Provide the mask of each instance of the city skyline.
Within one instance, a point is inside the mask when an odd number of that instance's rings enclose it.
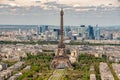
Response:
[[[120,0],[74,0],[64,1],[66,0],[26,0],[22,1],[18,0],[1,0],[0,3],[0,61],[0,80],[120,80],[120,70],[119,72],[120,64],[120,27],[119,19],[120,16],[119,11],[120,5]],[[119,26],[108,26],[106,25],[119,25]],[[54,26],[58,24],[60,26]],[[64,26],[68,24],[70,26]],[[106,27],[101,25],[105,25],[108,27]]]
[[[107,26],[120,25],[119,20],[120,22],[120,0],[84,0],[72,0],[68,1],[64,0],[26,0],[22,1],[18,0],[1,0],[0,3],[0,24],[16,24],[20,25],[23,24],[34,24],[38,25],[42,24],[55,25],[59,25],[59,12],[61,7],[64,8],[65,14],[65,25],[79,25],[83,24],[88,25],[95,25],[97,24],[101,26]]]

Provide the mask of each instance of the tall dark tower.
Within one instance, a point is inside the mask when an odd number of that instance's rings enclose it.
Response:
[[[52,59],[51,66],[53,68],[57,68],[57,69],[61,68],[59,69],[64,68],[70,68],[71,66],[71,64],[69,58],[66,54],[66,50],[65,45],[63,42],[64,41],[63,38],[64,34],[63,36],[63,30],[64,32],[63,27],[63,17],[64,13],[63,9],[61,9],[60,14],[60,36],[61,34],[60,39],[57,50],[56,49],[56,53],[53,60]]]
[[[66,52],[64,51],[66,51],[65,46],[66,45],[62,42],[64,41],[63,38],[64,34],[63,33],[64,29],[63,28],[63,17],[64,13],[63,9],[61,9],[60,14],[60,40],[58,45],[58,49],[57,56],[61,55],[65,55]],[[60,52],[62,48],[63,53],[60,53]]]
[[[60,33],[61,37],[59,43],[58,48],[65,48],[65,46],[63,42],[63,16],[64,14],[63,9],[61,9],[60,14]]]

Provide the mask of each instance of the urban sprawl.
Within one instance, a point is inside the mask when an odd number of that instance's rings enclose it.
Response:
[[[0,32],[0,80],[17,80],[17,78],[23,75],[21,71],[20,72],[21,69],[26,70],[30,69],[31,67],[32,66],[28,65],[23,68],[23,64],[25,64],[26,63],[22,60],[27,57],[28,53],[32,55],[47,54],[51,54],[56,52],[58,42],[60,38],[60,31],[59,27],[55,26],[51,26],[45,25],[29,27],[29,25],[27,25],[27,28],[19,27],[15,28],[15,24],[14,27],[10,26],[10,27],[6,25],[6,28],[1,26],[0,29],[1,29]],[[73,63],[77,61],[77,57],[81,54],[86,54],[91,55],[98,58],[99,57],[100,58],[105,57],[108,62],[109,60],[112,64],[111,68],[112,67],[115,74],[118,78],[120,80],[120,30],[114,30],[102,28],[97,25],[93,27],[94,26],[90,26],[83,25],[79,26],[75,26],[77,27],[69,26],[64,27],[64,42],[66,45],[66,49],[68,49],[70,53],[69,56],[71,63]],[[99,66],[99,70],[101,78],[101,80],[115,80],[114,76],[109,66],[106,62],[100,62]],[[96,79],[96,75],[95,73],[91,73],[90,76],[90,80],[98,80]],[[15,63],[9,66],[6,62],[7,61],[15,61]],[[91,66],[90,69],[91,72],[94,72],[95,68],[94,66]],[[13,72],[15,71],[19,71],[17,73]],[[47,44],[45,43],[50,42]],[[7,28],[9,27],[10,29]],[[33,42],[34,44],[31,43]]]

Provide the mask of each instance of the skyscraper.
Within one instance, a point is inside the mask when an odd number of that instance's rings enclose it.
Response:
[[[45,31],[48,31],[48,26],[47,25],[43,26],[45,27]]]
[[[38,26],[37,29],[37,33],[39,34],[43,32],[43,30],[42,26]]]
[[[68,25],[66,28],[65,26],[65,36],[68,36],[68,32],[72,30],[71,29]]]
[[[89,39],[95,39],[94,32],[94,31],[93,27],[89,25],[88,27]]]
[[[60,29],[55,29],[52,31],[56,32],[57,35],[56,36],[58,41],[60,34]]]
[[[109,39],[112,40],[113,40],[113,34],[111,34],[113,33],[109,34]]]
[[[37,33],[39,34],[49,30],[48,28],[50,28],[46,25],[40,25],[42,26],[38,26],[37,29],[38,32]]]
[[[87,37],[87,33],[88,35],[87,29],[85,25],[81,25],[80,28],[81,28],[80,31],[82,32],[79,32],[79,36],[83,38],[81,39],[86,39]]]
[[[96,40],[100,40],[100,28],[97,26],[96,25],[94,32],[95,30],[95,38]]]
[[[17,34],[21,35],[21,29],[19,27],[19,33]]]

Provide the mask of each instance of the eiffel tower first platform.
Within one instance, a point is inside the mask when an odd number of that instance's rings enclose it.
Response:
[[[63,42],[63,17],[64,13],[63,9],[61,9],[60,14],[60,39],[56,53],[56,54],[53,59],[51,63],[51,67],[57,69],[71,68],[72,68],[71,63],[68,56],[67,56],[66,52],[66,48],[64,43]]]

